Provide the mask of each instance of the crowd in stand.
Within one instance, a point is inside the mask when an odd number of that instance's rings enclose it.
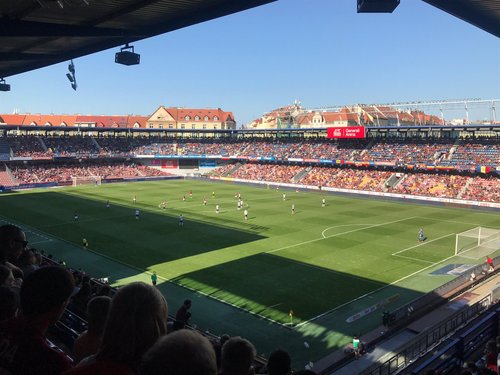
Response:
[[[496,166],[500,165],[500,146],[497,139],[477,138],[459,140],[435,138],[424,139],[418,138],[390,139],[378,138],[370,139],[333,141],[322,138],[234,139],[204,139],[198,140],[163,138],[158,136],[138,137],[46,137],[25,136],[23,137],[8,137],[14,156],[37,157],[102,155],[100,156],[122,155],[176,155],[191,156],[196,155],[235,156],[250,158],[265,157],[281,160],[290,158],[385,162],[398,165],[405,164],[443,165],[468,169],[481,165]]]
[[[43,146],[39,138],[31,136],[24,136],[20,137],[15,137],[9,138],[9,142],[14,155],[17,157],[29,157],[34,159],[41,158],[46,158],[51,156]]]
[[[46,137],[24,136],[7,138],[15,155],[37,158],[56,156],[131,156],[135,154],[191,156],[198,155],[236,156],[246,158],[303,159],[309,163],[313,160],[325,159],[343,162],[381,162],[398,166],[413,165],[420,166],[429,165],[454,166],[472,172],[484,165],[491,169],[500,166],[500,146],[497,139],[471,138],[457,140],[440,138],[370,139],[334,141],[316,138],[206,139],[199,140],[167,138],[158,136],[114,137]],[[384,171],[371,171],[351,169],[335,169],[316,166],[300,180],[300,184],[377,191],[385,191],[406,194],[499,202],[498,179],[493,177],[488,179],[477,177],[472,178],[447,174],[420,174],[408,173],[396,187],[383,185],[391,173]],[[163,175],[159,170],[145,167],[110,163],[109,165],[83,166],[73,164],[15,165],[10,166],[12,176],[20,183],[69,182],[74,177],[99,176],[103,178],[123,178]],[[229,177],[282,183],[299,182],[294,176],[307,167],[245,164],[240,168],[236,168]],[[217,176],[225,175],[232,170],[232,165],[213,172]]]
[[[230,176],[235,178],[252,180],[256,181],[277,182],[289,183],[293,182],[292,179],[305,167],[299,166],[276,165],[262,164],[256,164],[246,163],[239,168]]]
[[[495,177],[486,178],[446,174],[414,173],[405,174],[388,171],[347,168],[291,166],[273,164],[259,164],[247,163],[239,167],[235,164],[227,164],[211,172],[213,176],[235,178],[256,181],[263,181],[283,183],[296,183],[306,185],[381,192],[389,192],[403,194],[447,198],[454,198],[478,201],[500,202],[499,180]],[[388,179],[394,175],[398,175],[397,183],[389,184]]]
[[[462,195],[462,199],[485,201],[500,202],[500,182],[498,178],[493,177],[487,178],[477,176],[472,179],[470,184],[467,188]]]
[[[384,186],[385,182],[392,174],[392,172],[371,170],[347,169],[342,169],[323,167],[314,167],[300,182],[306,185],[310,185],[341,188],[349,189],[375,191],[381,192],[384,191]]]
[[[439,174],[434,175],[430,174],[415,173],[413,174],[409,174],[391,191],[404,194],[427,196],[432,196],[446,198],[458,198],[462,190],[466,188],[466,184],[470,177],[457,175]]]
[[[146,177],[162,176],[167,174],[159,170],[129,162],[127,163],[110,162],[106,164],[97,164],[99,165],[70,163],[56,164],[18,165],[11,168],[12,175],[15,177],[19,184],[46,183],[53,182],[71,182],[73,177],[89,177],[98,176],[104,179],[123,178]]]
[[[58,264],[28,248],[25,233],[18,227],[9,224],[0,226],[0,372],[4,374],[29,375],[135,375],[181,375],[243,375],[259,373],[273,375],[288,375],[291,371],[291,359],[286,350],[278,349],[271,353],[266,367],[256,367],[256,349],[251,342],[238,336],[207,337],[198,332],[168,320],[168,304],[156,286],[134,281],[112,293],[110,288],[105,286],[96,291],[92,289],[89,277],[82,271],[71,271],[64,263]],[[86,315],[88,322],[87,329],[64,351],[50,342],[50,329],[62,316],[68,307]],[[315,374],[311,371],[298,371],[303,374]],[[186,301],[177,314],[186,306]]]
[[[500,145],[497,139],[489,140],[467,139],[459,142],[457,146],[453,148],[452,158],[448,162],[448,164],[461,167],[486,165],[493,166],[500,166]]]
[[[397,165],[412,164],[434,165],[439,163],[441,159],[446,158],[454,141],[444,139],[442,140],[428,140],[414,141],[408,140],[376,142],[361,155],[360,159],[364,161],[374,161],[393,162]]]

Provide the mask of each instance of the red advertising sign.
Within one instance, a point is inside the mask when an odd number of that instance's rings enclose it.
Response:
[[[327,128],[327,138],[366,138],[365,131],[365,127],[359,126],[349,127],[333,127]]]

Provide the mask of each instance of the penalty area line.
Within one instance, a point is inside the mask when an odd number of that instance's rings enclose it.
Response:
[[[454,255],[446,258],[438,262],[431,264],[430,265],[410,274],[395,281],[380,288],[374,290],[345,303],[338,306],[319,315],[301,323],[297,324],[294,328],[298,328],[314,321],[320,318],[330,314],[345,306],[385,289],[407,279],[437,265],[447,261],[455,257],[457,257]]]
[[[366,227],[351,230],[335,234],[330,236],[318,238],[286,246],[265,252],[265,253],[270,254],[279,251],[311,243],[338,236],[368,229],[375,227],[387,225],[408,220],[414,219],[416,216],[406,218],[378,224],[374,224]]]
[[[415,248],[425,245],[453,235],[455,235],[455,233],[451,233],[437,238],[432,240],[423,242],[418,244],[404,249],[393,253],[391,255],[395,256],[399,254]]]

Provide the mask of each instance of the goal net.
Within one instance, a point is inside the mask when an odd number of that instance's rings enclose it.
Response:
[[[458,255],[476,259],[486,256],[500,249],[500,230],[496,229],[481,227],[477,227],[470,230],[457,234],[456,238],[455,255]]]
[[[72,177],[73,186],[88,185],[101,185],[101,176],[87,176],[83,177]]]

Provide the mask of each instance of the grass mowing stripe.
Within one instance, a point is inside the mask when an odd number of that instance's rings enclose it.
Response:
[[[394,285],[428,269],[442,263],[455,257],[457,257],[453,255],[440,261],[432,264],[417,271],[391,283],[382,287],[365,294],[343,304],[336,307],[335,308],[310,319],[295,326],[296,329],[304,325],[312,322],[320,318],[330,314],[342,307],[366,297]]]
[[[414,216],[412,217],[406,218],[398,220],[382,223],[380,224],[376,224],[366,227],[343,232],[332,235],[331,236],[323,237],[299,243],[286,246],[276,249],[265,252],[269,254],[290,248],[310,243],[316,242],[334,237],[359,231],[372,228],[391,224],[412,219],[416,217]]]

